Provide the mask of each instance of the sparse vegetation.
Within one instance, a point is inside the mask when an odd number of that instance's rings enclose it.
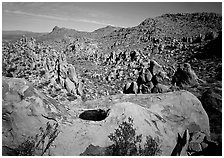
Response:
[[[107,137],[111,138],[109,139],[115,143],[106,149],[106,154],[104,155],[119,156],[152,156],[156,155],[160,153],[160,149],[158,143],[159,142],[158,138],[153,139],[151,136],[147,136],[146,138],[146,142],[143,147],[141,147],[142,137],[142,135],[136,135],[136,130],[133,126],[133,119],[129,117],[128,120],[128,122],[125,121],[120,124],[118,129],[116,129],[114,133],[112,133]]]
[[[34,155],[43,156],[46,152],[48,156],[51,153],[47,153],[48,150],[53,143],[55,139],[58,135],[59,133],[58,128],[58,124],[55,124],[51,125],[48,121],[45,129],[41,127],[40,129],[40,133],[38,134],[34,137],[29,137],[20,145],[15,149],[14,150],[18,157],[19,156],[36,156]]]
[[[25,141],[15,149],[15,154],[16,152],[17,156],[34,156],[35,148],[35,141],[32,137],[28,137],[26,141]]]

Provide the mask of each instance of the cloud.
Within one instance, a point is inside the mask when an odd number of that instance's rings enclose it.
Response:
[[[17,14],[31,16],[45,18],[57,20],[61,20],[66,21],[70,19],[67,19],[54,16],[46,15],[36,14],[20,11],[16,11],[4,10],[4,12],[8,13]]]
[[[115,25],[107,23],[95,21],[94,20],[80,19],[78,20],[81,22],[92,23],[102,25],[108,25],[115,26]]]
[[[111,24],[103,22],[93,20],[85,19],[79,19],[67,18],[55,16],[49,15],[38,14],[30,13],[22,11],[17,10],[13,11],[9,10],[5,10],[2,12],[8,13],[20,15],[32,16],[34,17],[45,18],[55,20],[65,21],[69,21],[82,22],[95,24],[102,25],[109,25],[113,26],[115,25]]]

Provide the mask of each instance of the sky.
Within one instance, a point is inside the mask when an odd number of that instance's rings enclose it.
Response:
[[[90,32],[108,25],[123,27],[131,27],[136,26],[140,23],[147,18],[152,18],[167,13],[181,13],[204,12],[209,12],[222,13],[222,2],[2,2],[2,30],[20,30],[38,32],[48,32],[52,31],[53,27],[56,26],[68,28],[75,29],[79,31],[86,31]]]

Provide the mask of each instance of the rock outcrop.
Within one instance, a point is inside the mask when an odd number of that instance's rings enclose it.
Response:
[[[32,137],[34,138],[41,132],[40,129],[45,128],[47,124],[52,125],[56,123],[63,121],[62,116],[67,117],[65,108],[58,103],[54,100],[47,97],[32,86],[32,84],[24,79],[16,78],[7,78],[3,77],[2,84],[2,96],[3,94],[2,103],[2,144],[4,148],[5,153],[2,154],[5,155],[9,149],[13,150],[12,149],[16,148],[27,140]]]
[[[210,109],[216,110],[221,113],[222,113],[222,90],[220,88],[216,87],[212,88],[211,88],[207,90],[202,94],[201,101],[205,109],[209,109],[212,110]]]
[[[185,87],[198,86],[199,84],[199,79],[195,73],[192,69],[190,64],[188,63],[184,63],[183,65],[179,65],[179,66],[172,79],[172,84],[173,84],[180,87]]]
[[[127,82],[124,88],[123,93],[128,94],[134,94],[141,93],[145,94],[154,93],[164,93],[170,91],[170,87],[163,84],[163,82],[165,79],[169,81],[169,78],[166,73],[163,69],[163,67],[154,60],[150,60],[145,66],[141,67],[140,72],[135,74],[139,75],[138,76],[136,82],[128,83]]]
[[[90,144],[101,147],[106,147],[112,144],[108,137],[121,123],[131,117],[133,120],[133,124],[136,129],[137,134],[143,134],[143,143],[147,135],[154,137],[158,137],[161,150],[161,155],[170,155],[177,142],[176,143],[177,133],[183,133],[187,128],[190,134],[197,131],[209,137],[210,134],[208,117],[199,100],[192,94],[186,91],[181,91],[159,94],[117,95],[106,97],[96,100],[76,103],[76,107],[72,106],[76,114],[72,114],[67,111],[64,106],[38,92],[30,83],[23,79],[3,78],[3,143],[5,154],[8,152],[7,147],[11,149],[15,148],[29,137],[35,137],[38,133],[39,129],[49,123],[58,123],[60,131],[54,141],[54,145],[49,148],[50,155],[79,155],[85,151]],[[68,124],[68,119],[71,122]],[[181,152],[186,154],[186,151]]]
[[[100,150],[104,147],[111,145],[108,135],[113,132],[117,128],[119,124],[131,117],[134,121],[134,126],[138,134],[142,134],[144,138],[148,135],[155,137],[159,137],[162,152],[161,155],[170,155],[176,144],[177,133],[183,133],[187,128],[192,134],[195,130],[199,130],[209,137],[209,124],[208,117],[199,100],[192,94],[186,91],[180,91],[178,92],[173,92],[161,94],[135,95],[117,95],[92,101],[86,102],[84,106],[88,106],[91,110],[97,107],[103,109],[110,109],[106,118],[101,121],[81,120],[79,119],[75,120],[74,126],[63,126],[63,132],[60,134],[55,142],[56,148],[51,151],[56,155],[78,155],[85,152],[85,150],[89,150],[89,146],[96,146],[101,147]],[[182,152],[186,155],[186,151]],[[84,110],[88,112],[88,109]]]

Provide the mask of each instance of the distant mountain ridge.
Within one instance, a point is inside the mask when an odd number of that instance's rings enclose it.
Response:
[[[108,26],[98,29],[92,32],[91,33],[95,35],[96,38],[98,38],[108,35],[116,30],[117,32],[120,28],[121,30],[121,27],[116,27],[108,25]]]
[[[147,44],[153,38],[158,39],[169,38],[173,39],[174,38],[178,39],[187,38],[192,38],[196,36],[203,36],[210,33],[218,34],[222,29],[222,18],[221,14],[211,13],[179,13],[177,14],[164,14],[160,16],[153,18],[148,18],[146,19],[138,25],[134,27],[128,28],[122,28],[117,31],[114,31],[107,35],[101,40],[102,46],[109,51],[113,51],[115,49],[122,49],[127,47],[131,49],[131,47],[135,48],[140,47]]]
[[[125,37],[128,34],[134,34],[138,33],[138,36],[142,35],[149,34],[152,36],[159,37],[169,36],[177,38],[183,38],[181,37],[186,36],[190,37],[199,34],[204,34],[210,31],[214,31],[217,32],[222,30],[222,17],[220,14],[212,13],[180,13],[176,14],[164,14],[155,18],[148,18],[146,19],[138,25],[134,27],[128,28],[124,28],[118,31],[119,32],[115,32],[109,36],[118,36],[118,34],[126,34]]]
[[[97,39],[99,40],[102,38],[107,41],[113,40],[120,40],[124,41],[132,39],[133,43],[139,40],[139,38],[144,38],[150,36],[158,38],[161,38],[166,36],[170,37],[181,38],[184,36],[190,37],[199,34],[205,34],[208,32],[218,32],[222,30],[222,15],[215,13],[178,13],[176,14],[164,14],[160,16],[153,18],[148,18],[146,19],[138,25],[133,27],[127,28],[108,26],[101,28],[91,32],[78,31],[78,30],[66,28],[62,28],[55,26],[50,33],[38,33],[22,31],[3,31],[3,39],[16,38],[21,35],[24,34],[29,36],[34,35],[38,40],[43,41],[52,41],[56,40],[56,41],[81,38]]]
[[[28,37],[32,37],[37,38],[35,37],[41,36],[45,34],[48,34],[46,33],[40,33],[28,31],[14,30],[10,31],[6,30],[8,31],[2,31],[2,39],[6,41],[14,41],[20,39],[22,35],[24,35]]]

